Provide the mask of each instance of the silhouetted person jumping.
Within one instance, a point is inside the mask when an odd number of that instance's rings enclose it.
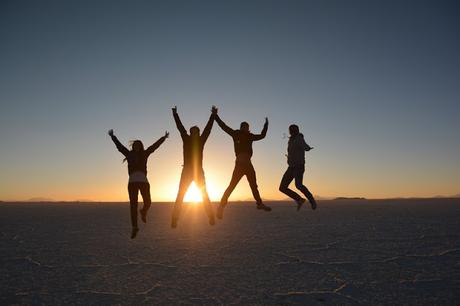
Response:
[[[128,185],[128,190],[130,202],[130,207],[132,228],[131,239],[135,238],[139,230],[137,217],[138,199],[139,190],[142,196],[144,205],[140,212],[142,221],[146,223],[147,212],[151,205],[150,186],[147,177],[147,162],[149,155],[155,151],[168,137],[169,133],[165,131],[165,135],[145,150],[143,144],[139,139],[132,142],[132,151],[128,150],[117,138],[114,134],[112,128],[108,133],[118,149],[125,157],[124,161],[127,161],[128,165],[129,180]]]
[[[179,219],[184,197],[188,188],[193,181],[201,191],[204,208],[208,217],[210,226],[215,224],[214,214],[206,188],[205,176],[202,164],[203,156],[203,151],[206,141],[210,134],[217,109],[212,107],[211,115],[201,135],[200,134],[200,129],[196,126],[192,126],[190,129],[190,136],[186,131],[181,121],[177,112],[177,106],[172,109],[174,119],[183,141],[183,158],[184,162],[180,180],[179,188],[172,216],[171,228],[176,228],[178,220]]]
[[[234,130],[224,123],[217,114],[217,108],[216,111],[216,120],[219,126],[228,134],[232,137],[234,144],[234,149],[236,157],[235,165],[230,183],[223,195],[217,212],[217,218],[222,219],[223,217],[223,211],[228,201],[228,199],[242,177],[246,175],[248,181],[253,195],[257,205],[257,209],[261,209],[267,211],[271,211],[271,208],[263,204],[262,200],[259,193],[256,178],[256,174],[251,159],[253,153],[252,144],[255,141],[265,138],[268,128],[268,119],[265,117],[265,123],[261,134],[252,134],[249,129],[249,124],[246,122],[241,122],[239,130]]]
[[[297,209],[298,211],[306,200],[294,191],[288,188],[289,185],[294,179],[296,188],[300,190],[310,202],[312,209],[316,209],[316,202],[313,196],[307,188],[307,187],[303,185],[303,177],[305,169],[305,151],[309,151],[314,148],[311,147],[305,142],[303,134],[300,133],[298,125],[292,124],[289,128],[290,137],[288,143],[288,152],[287,156],[288,168],[282,178],[280,185],[279,190],[296,201],[297,205]]]

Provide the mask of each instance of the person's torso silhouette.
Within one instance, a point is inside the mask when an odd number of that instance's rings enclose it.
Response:
[[[306,143],[304,139],[304,137],[302,133],[290,137],[288,143],[288,156],[287,154],[288,161],[288,165],[291,166],[301,166],[305,164],[305,151],[310,148],[309,147]]]
[[[202,169],[203,159],[203,154],[204,146],[210,134],[214,120],[214,116],[212,113],[201,135],[199,133],[199,127],[192,127],[190,130],[190,134],[188,134],[178,116],[177,112],[173,112],[173,116],[180,134],[183,141],[183,167],[191,167],[195,169]]]
[[[206,140],[201,138],[203,136],[195,136],[187,135],[181,139],[183,139],[183,167],[192,167],[196,169],[202,168],[203,162],[203,153],[204,147]]]

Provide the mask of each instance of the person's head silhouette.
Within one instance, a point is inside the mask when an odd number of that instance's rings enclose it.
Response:
[[[241,122],[240,127],[240,131],[244,132],[245,133],[249,133],[249,124],[246,122]]]
[[[299,127],[295,124],[293,124],[289,126],[289,132],[291,136],[295,136],[299,134]]]
[[[196,137],[200,136],[200,131],[199,127],[195,126],[192,126],[190,129],[190,134],[192,137]]]
[[[132,151],[136,152],[140,152],[144,150],[144,148],[143,143],[139,140],[134,140],[132,143]]]

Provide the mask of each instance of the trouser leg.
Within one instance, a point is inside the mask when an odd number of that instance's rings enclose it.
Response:
[[[140,192],[142,196],[143,200],[143,206],[142,210],[146,212],[147,212],[151,205],[150,184],[149,186],[149,183],[143,183],[140,187]]]
[[[288,167],[288,168],[284,174],[280,183],[279,190],[294,200],[297,201],[301,199],[300,195],[295,192],[288,187],[290,183],[291,183],[295,176],[293,167]]]
[[[209,197],[206,187],[206,183],[205,179],[204,172],[202,171],[195,180],[196,183],[201,192],[203,202],[203,206],[207,215],[209,219],[214,219],[214,214],[212,206]]]
[[[227,204],[229,196],[230,196],[233,191],[244,174],[242,170],[241,166],[236,163],[233,172],[231,180],[221,199],[221,205],[224,206]]]
[[[310,202],[314,202],[315,201],[313,196],[306,186],[303,183],[303,179],[304,171],[305,171],[304,167],[299,167],[295,169],[295,184],[296,188],[300,190]]]
[[[129,183],[128,186],[128,190],[130,202],[130,211],[131,221],[132,227],[138,227],[137,218],[138,197],[138,193],[139,187],[137,183]]]
[[[183,169],[182,172],[180,180],[179,188],[174,207],[173,212],[173,219],[178,219],[180,215],[181,207],[182,209],[183,200],[187,190],[193,179],[192,172],[188,169]]]
[[[262,200],[259,192],[258,189],[257,183],[255,170],[251,162],[245,166],[245,173],[252,192],[253,196],[256,201],[257,204],[262,204]]]

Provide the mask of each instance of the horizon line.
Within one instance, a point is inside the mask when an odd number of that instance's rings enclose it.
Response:
[[[447,196],[437,196],[425,197],[421,196],[405,197],[393,197],[377,198],[355,197],[321,197],[316,201],[338,201],[355,200],[360,201],[383,200],[400,200],[423,199],[460,199],[460,194],[455,195]],[[26,200],[0,200],[0,203],[129,203],[129,200],[119,200],[115,201],[101,200],[102,201],[96,200],[85,199],[79,200],[65,200],[43,199],[44,200],[36,199],[30,199]],[[291,199],[264,199],[265,202],[289,202],[294,201]],[[256,200],[233,200],[228,202],[234,203],[247,202],[253,202]],[[152,201],[152,203],[175,203],[175,201]],[[188,202],[183,203],[202,203],[200,202],[186,201]],[[221,201],[217,200],[218,201],[209,201],[212,203],[218,203]]]

